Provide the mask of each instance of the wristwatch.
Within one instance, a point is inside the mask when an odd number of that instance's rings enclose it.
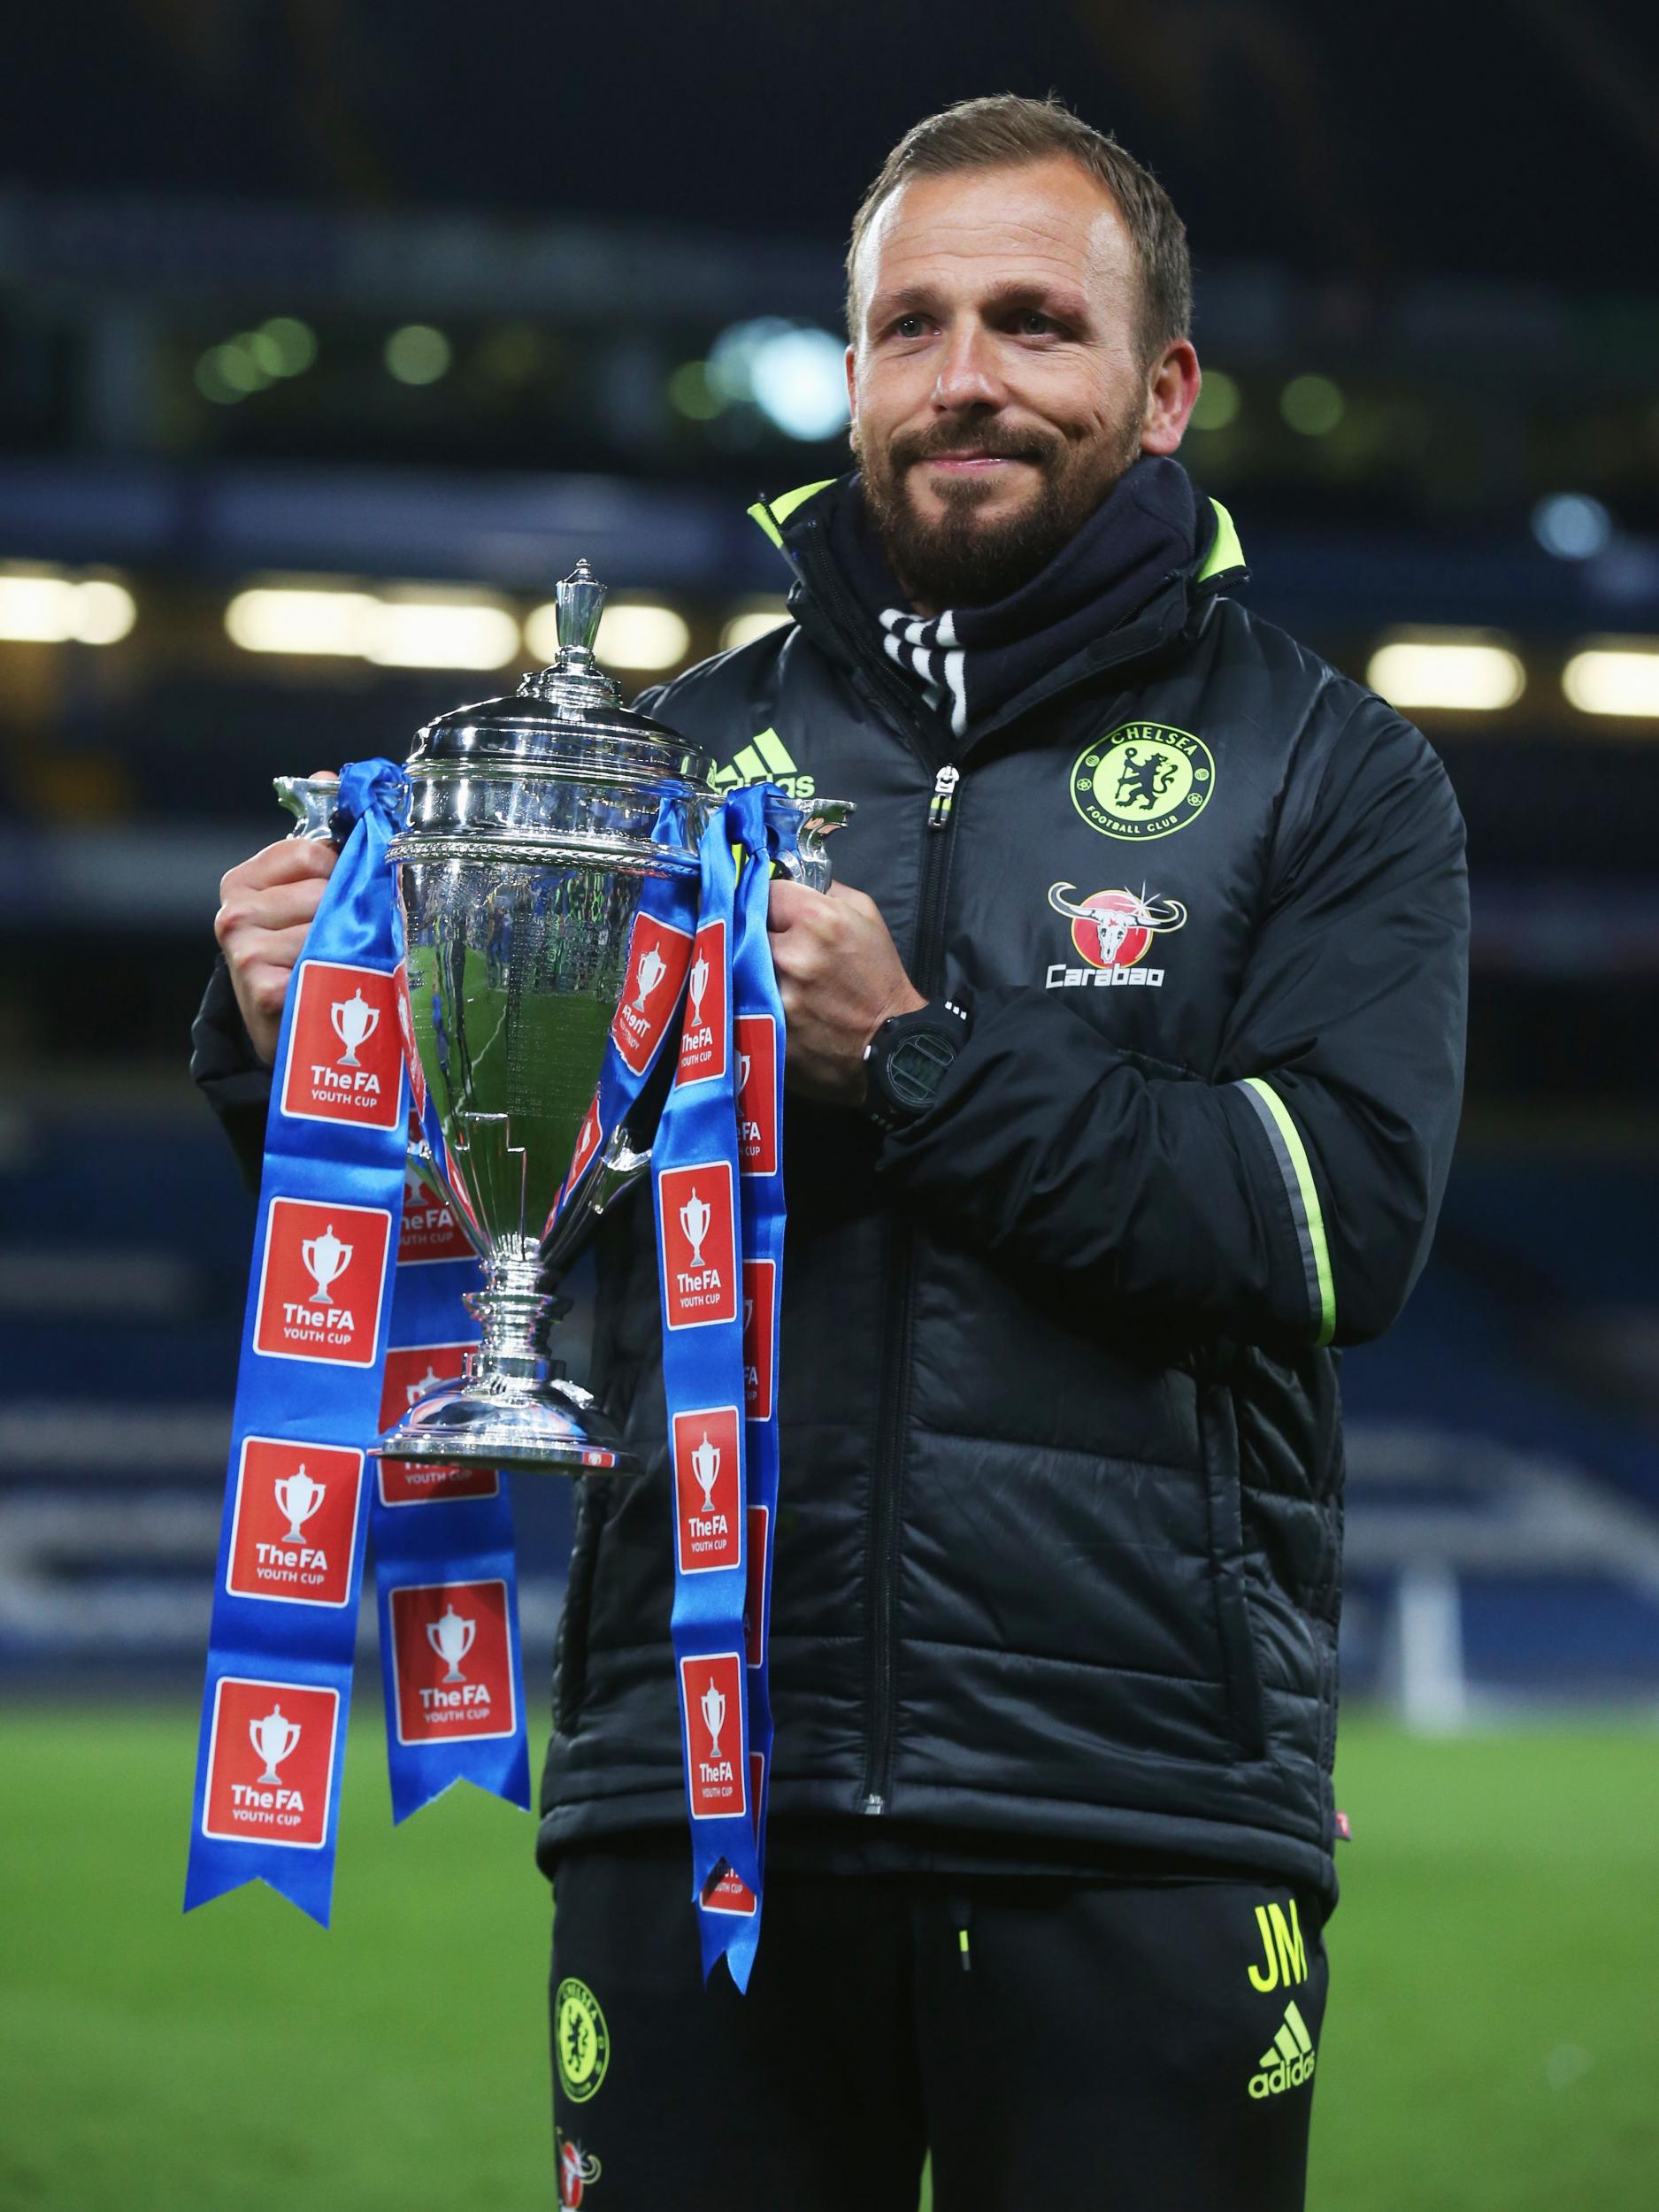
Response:
[[[864,1111],[882,1128],[893,1133],[910,1125],[931,1108],[947,1072],[970,1034],[971,1018],[967,1007],[956,1002],[942,999],[884,1022],[864,1050],[867,1088]]]

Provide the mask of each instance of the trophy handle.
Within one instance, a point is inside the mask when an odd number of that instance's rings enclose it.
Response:
[[[279,776],[272,780],[279,802],[296,820],[290,837],[304,841],[334,843],[333,814],[338,797],[338,778],[325,775],[313,777]]]
[[[818,799],[809,803],[768,797],[766,811],[770,823],[794,833],[786,838],[776,864],[790,879],[820,894],[827,892],[833,879],[833,864],[824,840],[849,821],[856,810],[856,802]]]

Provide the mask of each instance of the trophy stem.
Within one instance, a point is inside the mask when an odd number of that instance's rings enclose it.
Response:
[[[564,1362],[547,1354],[548,1332],[570,1309],[569,1300],[539,1287],[543,1274],[533,1247],[528,1256],[495,1255],[488,1263],[485,1288],[467,1295],[464,1304],[480,1327],[480,1343],[467,1355],[465,1375],[419,1399],[399,1425],[371,1448],[377,1458],[434,1467],[576,1474],[640,1472],[640,1463],[588,1393],[565,1377]]]
[[[568,1302],[551,1297],[539,1289],[536,1261],[494,1261],[489,1265],[485,1289],[465,1295],[464,1305],[481,1328],[479,1348],[467,1356],[466,1378],[514,1391],[532,1391],[563,1374],[563,1362],[549,1361],[545,1346],[550,1327],[568,1308]]]

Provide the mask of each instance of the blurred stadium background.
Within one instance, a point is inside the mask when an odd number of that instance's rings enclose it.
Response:
[[[0,2139],[0,2205],[274,2203],[302,2178],[318,2204],[481,2204],[548,2187],[538,1988],[546,1917],[524,1826],[496,1808],[442,1804],[392,1844],[369,1731],[352,1764],[336,1932],[324,1942],[263,1896],[174,1918],[251,1209],[183,1069],[221,871],[277,833],[269,777],[405,746],[419,722],[548,657],[550,584],[582,555],[615,589],[600,651],[637,687],[783,618],[780,569],[744,506],[842,465],[839,242],[862,184],[908,121],[968,92],[1056,86],[1161,170],[1193,234],[1206,388],[1182,458],[1239,520],[1260,607],[1415,717],[1441,750],[1468,817],[1476,906],[1466,1126],[1432,1263],[1400,1326],[1345,1363],[1350,1459],[1343,1796],[1355,1822],[1315,2139],[1315,2206],[1646,2207],[1659,2201],[1658,2033],[1659,1164],[1659,35],[1611,4],[1339,11],[1283,0],[1118,0],[950,16],[845,0],[833,21],[734,0],[716,18],[658,4],[547,19],[350,0],[133,4],[13,18],[0,95],[0,1727],[12,1809],[0,2021],[15,2050]],[[533,1693],[560,1606],[568,1494],[526,1482],[517,1493]],[[310,2116],[303,2161],[267,2105],[291,2079]],[[387,2129],[371,2162],[346,2127],[358,2093]],[[413,2016],[420,2053],[383,2047]]]

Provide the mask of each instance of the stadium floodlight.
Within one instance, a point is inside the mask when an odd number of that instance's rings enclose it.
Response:
[[[1613,535],[1612,518],[1603,503],[1587,494],[1563,493],[1546,496],[1533,506],[1531,528],[1540,546],[1556,558],[1573,561],[1592,559],[1608,549]]]
[[[352,588],[313,586],[253,588],[235,595],[226,610],[225,627],[233,642],[250,652],[356,657],[363,652],[377,603],[371,595]]]
[[[595,649],[601,660],[634,672],[653,672],[675,667],[684,660],[690,646],[690,626],[674,608],[659,602],[612,602],[605,607]],[[550,602],[534,610],[525,624],[526,641],[533,657],[545,664],[556,659],[558,649],[555,605]]]
[[[792,619],[782,600],[775,600],[736,612],[726,621],[721,632],[720,643],[722,650],[733,650],[789,624]]]
[[[484,670],[499,668],[513,659],[519,649],[519,628],[513,616],[501,606],[485,602],[403,598],[374,602],[361,649],[365,658],[380,666]]]
[[[77,642],[97,646],[113,645],[129,634],[136,618],[135,601],[125,586],[104,579],[80,581],[50,572],[16,572],[0,573],[0,640],[21,642],[58,643]]]
[[[1205,367],[1200,393],[1190,417],[1191,427],[1199,432],[1220,431],[1231,426],[1240,414],[1243,398],[1237,380],[1225,371]]]
[[[1525,687],[1525,670],[1517,654],[1508,645],[1490,638],[1448,633],[1434,636],[1421,634],[1386,641],[1372,653],[1365,677],[1371,687],[1398,708],[1488,713],[1511,707]]]
[[[849,418],[842,340],[820,326],[765,316],[729,326],[714,342],[706,366],[709,389],[726,401],[751,403],[777,428],[791,438],[810,442],[826,441],[843,431]]]
[[[1562,681],[1564,694],[1573,706],[1586,714],[1659,720],[1659,640],[1625,638],[1595,642],[1575,652],[1564,666]]]
[[[1341,390],[1330,378],[1316,373],[1306,373],[1292,378],[1282,389],[1279,401],[1280,414],[1287,426],[1298,434],[1319,438],[1335,430],[1345,414],[1345,401]]]
[[[452,345],[443,332],[430,325],[409,323],[393,331],[386,341],[383,356],[388,373],[396,380],[409,386],[426,386],[440,380],[447,373],[452,361]]]

